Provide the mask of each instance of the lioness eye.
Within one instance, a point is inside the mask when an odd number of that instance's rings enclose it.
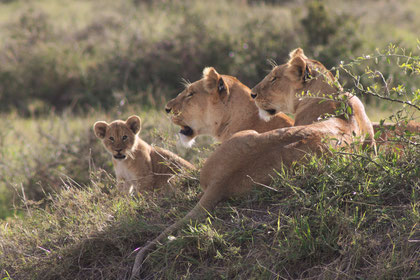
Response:
[[[127,140],[127,138],[128,138],[125,134],[122,138],[123,141]]]
[[[274,82],[277,78],[276,76],[273,76],[270,81],[270,82]]]
[[[187,97],[189,97],[193,96],[195,92],[192,91],[188,93]]]
[[[109,137],[109,140],[113,142],[114,142],[114,138],[113,137]]]

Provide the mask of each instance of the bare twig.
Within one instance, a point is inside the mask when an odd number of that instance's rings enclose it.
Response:
[[[420,110],[420,106],[414,104],[410,101],[405,101],[392,98],[387,96],[381,95],[373,91],[364,89],[360,84],[360,77],[357,77],[350,72],[346,67],[351,67],[355,64],[362,62],[362,60],[357,60],[344,65],[340,65],[339,67],[335,67],[331,68],[331,71],[340,68],[353,79],[356,87],[359,91],[366,93],[381,99],[393,102],[404,104]],[[418,61],[410,56],[405,55],[391,54],[380,54],[373,56],[366,56],[362,58],[365,60],[376,60],[379,58],[387,58],[391,57],[402,58],[407,59],[407,61],[411,60]],[[386,94],[390,96],[388,85],[383,75],[380,71],[375,71],[374,74],[380,77],[384,83]]]
[[[416,105],[417,104],[413,104],[409,101],[406,101],[395,99],[381,95],[380,95],[369,90],[366,90],[358,88],[360,90],[371,95],[379,98],[385,100],[393,102],[395,102],[408,105],[417,109],[418,110],[420,110],[420,106]]]
[[[32,214],[28,206],[28,205],[24,189],[22,182],[21,184],[22,198],[25,206],[30,217],[32,217]]]
[[[278,190],[267,185],[254,181],[251,176],[247,175],[246,177],[250,179],[254,184],[261,186],[276,192],[280,192]]]

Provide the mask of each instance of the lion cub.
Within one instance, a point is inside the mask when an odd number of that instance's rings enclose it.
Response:
[[[158,147],[153,147],[141,139],[138,135],[141,129],[141,119],[134,114],[125,121],[119,120],[115,120],[109,124],[103,121],[99,121],[94,124],[94,130],[95,134],[102,142],[108,152],[112,155],[112,159],[118,183],[123,187],[123,191],[128,193],[137,192],[143,190],[150,190],[163,187],[174,174],[185,169],[196,169],[192,164],[169,151]]]

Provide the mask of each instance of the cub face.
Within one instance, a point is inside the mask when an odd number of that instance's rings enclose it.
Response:
[[[215,124],[219,123],[223,115],[226,100],[229,94],[229,90],[228,86],[221,76],[216,71],[213,67],[208,67],[203,70],[203,78],[187,86],[177,97],[169,101],[165,108],[166,112],[171,114],[171,119],[174,124],[181,126],[181,130],[179,132],[180,138],[184,145],[191,146],[195,137],[201,134],[211,134]]]
[[[97,137],[102,140],[102,142],[107,151],[112,155],[114,159],[122,161],[126,159],[128,156],[133,157],[132,154],[133,145],[135,144],[137,135],[140,131],[141,127],[141,119],[137,116],[133,115],[125,121],[118,120],[114,121],[109,124],[103,121],[99,121],[94,124],[94,132]]]

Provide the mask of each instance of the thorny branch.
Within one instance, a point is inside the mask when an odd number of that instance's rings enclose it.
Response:
[[[351,67],[356,64],[362,62],[362,59],[357,59],[357,60],[344,65],[343,63],[338,67],[331,68],[331,71],[341,69],[352,78],[357,89],[362,92],[366,93],[381,99],[393,102],[404,104],[412,107],[420,111],[420,106],[414,104],[410,101],[399,100],[389,97],[390,93],[388,83],[385,79],[383,75],[380,71],[375,71],[374,74],[381,79],[384,85],[386,94],[387,96],[379,94],[371,90],[366,89],[361,85],[360,80],[360,76],[358,77],[350,72],[346,67]],[[409,56],[402,54],[383,54],[379,53],[378,55],[372,56],[366,56],[362,58],[365,60],[376,60],[380,58],[387,58],[394,57],[399,59],[402,58],[407,60],[406,63],[412,60],[420,64],[419,61],[420,59]],[[414,72],[418,72],[419,70],[413,70]]]

